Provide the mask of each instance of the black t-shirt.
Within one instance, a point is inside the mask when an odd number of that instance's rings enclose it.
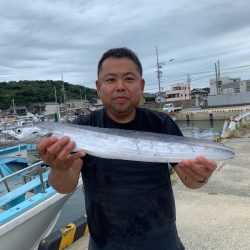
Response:
[[[97,246],[101,249],[139,249],[144,250],[159,249],[183,249],[176,230],[175,219],[175,206],[172,188],[167,164],[105,159],[88,155],[84,157],[84,166],[81,171],[85,190],[85,200],[89,230],[92,238]],[[137,107],[135,119],[129,123],[121,124],[114,122],[106,113],[105,109],[99,110],[87,115],[76,118],[73,123],[83,125],[87,125],[99,127],[125,129],[178,135],[182,135],[181,131],[171,118],[166,114]]]

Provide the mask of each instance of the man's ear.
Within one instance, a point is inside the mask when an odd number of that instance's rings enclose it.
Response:
[[[143,79],[141,79],[140,86],[142,92],[144,92],[145,82],[145,80]]]
[[[96,88],[98,97],[100,98],[100,84],[99,80],[96,80]]]

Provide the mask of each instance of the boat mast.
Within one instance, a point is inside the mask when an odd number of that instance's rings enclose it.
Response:
[[[16,113],[16,111],[14,99],[13,97],[12,102],[13,108],[13,112],[14,116],[18,115]]]

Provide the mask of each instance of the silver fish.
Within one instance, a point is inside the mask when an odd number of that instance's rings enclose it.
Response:
[[[86,152],[91,155],[103,158],[150,162],[179,162],[185,159],[190,159],[192,160],[201,155],[209,159],[217,161],[229,159],[234,157],[234,153],[232,149],[226,147],[221,143],[216,143],[209,140],[186,137],[148,132],[143,132],[128,130],[102,128],[70,124],[54,123],[43,122],[45,123],[38,123],[33,125],[29,125],[12,130],[6,131],[9,136],[21,143],[35,143],[43,137],[47,137],[52,135],[60,138],[66,135],[76,142],[76,147],[74,151],[84,150]]]

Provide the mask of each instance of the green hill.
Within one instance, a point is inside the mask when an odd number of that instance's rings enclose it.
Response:
[[[60,104],[64,99],[62,89],[62,81],[55,81],[51,80],[41,81],[42,80],[32,81],[25,80],[21,81],[0,82],[0,109],[8,109],[14,97],[16,106],[28,106],[32,103],[41,102],[55,102],[55,88],[57,95],[57,99]],[[86,94],[86,99],[90,100],[94,97],[96,97],[96,90],[89,88],[85,88],[84,86],[71,84],[65,81],[64,84],[66,99],[78,99],[85,98],[85,92]]]

